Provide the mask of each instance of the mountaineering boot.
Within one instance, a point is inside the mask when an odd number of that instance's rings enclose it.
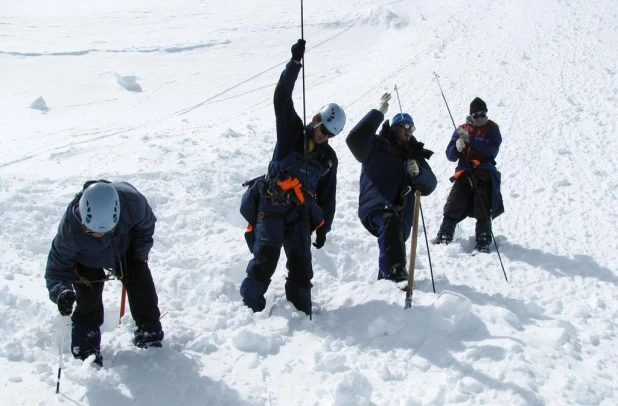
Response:
[[[444,217],[437,236],[433,242],[436,244],[443,244],[447,245],[452,242],[456,226],[458,222],[450,219],[446,217]]]
[[[162,347],[162,341],[164,337],[164,333],[161,329],[157,330],[149,330],[138,328],[134,333],[133,344],[139,348],[147,348],[154,347],[158,348]]]
[[[477,221],[476,226],[476,239],[475,250],[482,253],[489,253],[490,249],[490,245],[492,240],[491,231],[491,224],[490,220],[484,220],[482,221]]]

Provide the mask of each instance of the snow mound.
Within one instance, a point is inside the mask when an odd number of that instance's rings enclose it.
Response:
[[[34,101],[30,104],[30,108],[41,111],[46,112],[49,110],[47,105],[45,101],[41,96]]]
[[[134,76],[120,76],[120,75],[116,73],[115,75],[118,83],[120,85],[127,90],[133,92],[142,92],[142,88],[141,87],[136,81],[136,77]]]
[[[402,29],[408,26],[409,22],[407,16],[397,13],[390,9],[385,7],[372,7],[365,12],[359,19],[359,23],[367,25],[380,26],[390,28]]]
[[[431,315],[429,319],[434,328],[447,334],[452,334],[470,326],[469,322],[471,318],[471,311],[472,305],[469,299],[459,294],[445,290],[439,296],[432,306],[430,310]]]

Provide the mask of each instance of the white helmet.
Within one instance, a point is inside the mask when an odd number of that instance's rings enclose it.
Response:
[[[104,183],[95,183],[85,189],[79,201],[79,209],[82,220],[82,224],[92,231],[99,233],[106,233],[113,229],[119,221],[120,209],[119,199],[117,191],[112,185]]]
[[[346,121],[346,115],[344,111],[338,104],[334,103],[330,103],[320,109],[320,115],[322,123],[328,131],[334,135],[338,135],[343,129]]]

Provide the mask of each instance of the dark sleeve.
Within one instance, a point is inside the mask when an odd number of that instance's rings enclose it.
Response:
[[[376,133],[380,125],[384,119],[384,115],[379,111],[374,109],[368,113],[363,118],[350,132],[346,138],[346,142],[354,157],[360,162],[364,164],[370,159],[373,148],[368,147],[376,141]]]
[[[153,245],[153,237],[155,229],[156,218],[146,199],[141,193],[137,192],[136,197],[138,197],[131,200],[130,205],[131,216],[135,223],[131,229],[131,241],[130,253],[133,257],[147,262],[149,253]]]
[[[73,290],[73,282],[75,275],[73,270],[77,260],[77,254],[74,242],[71,240],[68,225],[64,223],[64,217],[57,234],[53,240],[49,254],[45,274],[45,280],[51,302],[56,303],[58,295],[65,290]]]
[[[435,189],[437,185],[437,179],[430,166],[425,159],[420,158],[416,160],[419,166],[419,174],[415,177],[408,176],[412,183],[413,190],[420,190],[423,196],[430,195]]]
[[[460,156],[461,153],[456,149],[456,142],[459,137],[459,136],[455,130],[450,141],[446,149],[446,155],[448,160],[452,162],[456,162],[459,160]]]
[[[337,169],[338,171],[338,158],[333,154],[332,164],[328,173],[321,178],[318,183],[318,199],[317,203],[322,209],[324,213],[324,222],[323,229],[326,233],[330,231],[334,218],[336,207]]]
[[[480,153],[485,156],[495,159],[498,153],[500,145],[502,141],[501,133],[498,126],[496,125],[489,130],[485,138],[470,137],[470,145],[472,149]]]
[[[283,158],[292,151],[293,151],[297,141],[297,137],[303,133],[303,122],[295,110],[292,95],[295,83],[298,77],[301,68],[300,64],[290,60],[287,64],[285,69],[282,73],[275,89],[273,102],[276,117],[277,143],[273,156],[273,160],[278,160]]]

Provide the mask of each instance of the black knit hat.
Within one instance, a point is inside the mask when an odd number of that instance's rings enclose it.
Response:
[[[483,111],[487,112],[488,110],[486,103],[481,99],[477,96],[470,104],[470,114],[477,113],[475,112]]]

